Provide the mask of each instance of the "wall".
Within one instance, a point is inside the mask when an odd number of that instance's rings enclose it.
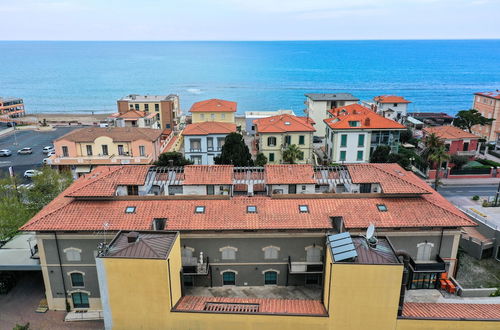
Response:
[[[312,194],[316,193],[315,190],[315,185],[313,184],[297,184],[299,185],[294,185],[296,188],[296,194]],[[281,194],[289,194],[289,189],[290,185],[280,185],[272,184],[274,185],[269,185],[269,190],[267,190],[271,193],[276,190],[281,190]]]
[[[496,120],[490,125],[477,125],[472,128],[472,132],[485,138],[489,141],[495,141],[496,139],[495,131],[500,131],[500,100],[496,100],[491,98],[482,97],[484,96],[475,95],[474,98],[473,108],[479,111],[484,117],[489,118],[495,118]]]
[[[291,136],[290,144],[295,144],[304,154],[304,160],[298,160],[295,162],[299,164],[312,163],[312,144],[313,132],[289,132],[287,133],[259,133],[258,140],[259,138],[259,152],[263,153],[268,159],[268,164],[282,164],[282,147],[285,143],[285,136]],[[268,146],[268,137],[276,137],[276,146]],[[304,144],[300,145],[299,142],[299,136],[304,136]],[[269,154],[274,152],[274,161],[269,161]]]
[[[192,115],[192,123],[197,123],[201,122],[214,121],[222,122],[233,123],[235,122],[234,117],[235,112],[193,112]],[[212,115],[214,116],[212,119]]]
[[[332,155],[331,160],[336,163],[341,163],[340,156],[340,151],[346,151],[346,158],[343,162],[350,163],[363,163],[369,161],[370,153],[370,145],[371,135],[369,131],[358,131],[344,130],[334,131],[333,138],[333,142],[331,139],[331,135],[326,139],[330,139],[329,148],[329,156]],[[341,147],[341,135],[347,135],[347,147]],[[364,135],[364,146],[358,147],[358,135]],[[357,160],[357,151],[363,151],[363,160]],[[330,151],[333,145],[333,150],[331,153]]]
[[[408,104],[406,103],[377,103],[377,112],[380,112],[385,111],[390,109],[394,111],[393,113],[387,113],[386,112],[385,117],[393,120],[397,120],[397,115],[399,112],[400,116],[406,116],[407,112]]]
[[[201,156],[201,165],[214,165],[214,157],[219,156],[222,150],[218,150],[218,139],[224,139],[228,134],[210,134],[208,135],[184,135],[184,151],[186,158],[191,159],[191,156]],[[191,152],[190,147],[190,140],[201,140],[201,151],[197,152]],[[208,151],[208,145],[207,138],[212,138],[213,144],[213,151]]]

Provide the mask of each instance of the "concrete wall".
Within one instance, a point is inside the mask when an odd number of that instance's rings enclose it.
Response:
[[[192,123],[197,123],[202,122],[213,121],[222,122],[233,123],[235,122],[234,117],[235,112],[194,112],[190,115],[192,115]]]

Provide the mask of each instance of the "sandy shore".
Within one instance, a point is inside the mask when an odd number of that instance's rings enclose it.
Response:
[[[98,123],[105,120],[111,114],[98,114],[76,113],[38,113],[36,114],[28,114],[24,119],[31,121],[41,122],[45,119],[49,124],[56,123],[74,123],[89,124]]]

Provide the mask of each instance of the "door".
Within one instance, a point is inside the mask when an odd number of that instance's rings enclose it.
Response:
[[[207,195],[214,195],[214,186],[212,185],[208,185],[206,186],[207,190]]]
[[[288,189],[288,193],[291,194],[296,194],[296,185],[289,185]]]
[[[264,285],[277,285],[277,272],[275,271],[268,271],[264,273],[265,281]]]
[[[318,246],[314,247],[310,246],[312,247],[308,247],[306,251],[306,261],[309,262],[321,262],[321,250]]]

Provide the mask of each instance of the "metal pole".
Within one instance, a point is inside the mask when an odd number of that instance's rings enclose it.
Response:
[[[500,193],[500,181],[499,183],[496,194],[495,199],[494,206],[497,206],[498,201]]]

